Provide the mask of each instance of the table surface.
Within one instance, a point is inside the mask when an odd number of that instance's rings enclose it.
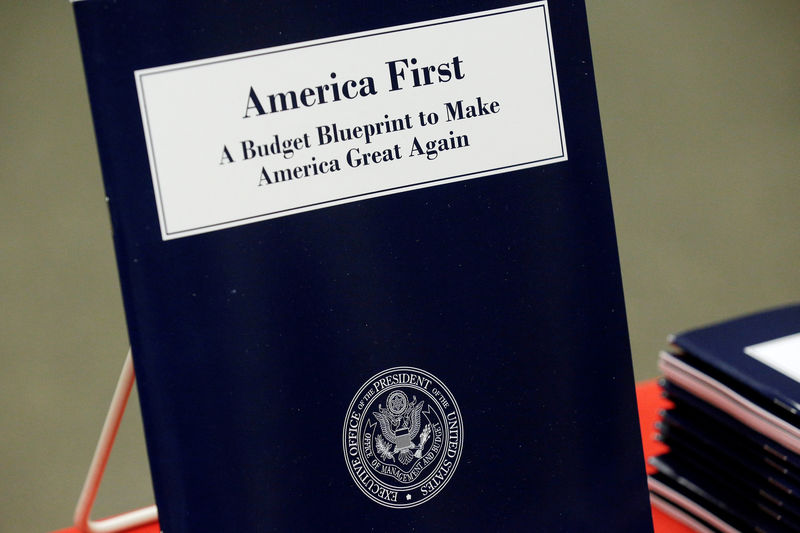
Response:
[[[655,380],[639,383],[636,388],[639,411],[641,432],[645,459],[665,451],[663,444],[654,440],[653,436],[655,432],[654,426],[658,418],[658,411],[666,406],[666,401],[660,397],[660,390]],[[654,529],[655,533],[692,533],[691,529],[679,523],[656,508],[652,509]],[[159,533],[160,530],[157,523],[129,530],[127,533]],[[81,533],[77,528],[67,528],[52,533]],[[647,465],[648,473],[653,468]]]

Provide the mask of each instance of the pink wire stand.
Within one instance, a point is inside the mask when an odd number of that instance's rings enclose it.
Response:
[[[97,445],[74,514],[74,526],[83,533],[108,533],[121,532],[136,527],[156,522],[158,518],[157,507],[153,505],[111,517],[93,521],[90,516],[107,463],[135,380],[135,376],[130,349],[125,359]]]

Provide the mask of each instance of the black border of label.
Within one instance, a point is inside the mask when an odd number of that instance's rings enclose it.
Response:
[[[358,39],[477,19],[535,9],[543,9],[547,39],[551,79],[556,106],[561,150],[561,154],[551,157],[455,175],[362,193],[284,209],[171,232],[167,229],[166,208],[163,200],[154,150],[148,150],[148,156],[151,157],[160,209],[158,211],[164,234],[176,238],[181,234],[193,233],[201,230],[214,231],[207,229],[219,226],[223,229],[246,224],[248,220],[259,219],[266,217],[276,218],[295,211],[300,212],[342,202],[348,203],[362,197],[386,195],[394,191],[411,190],[441,182],[454,180],[476,174],[490,173],[495,174],[501,171],[543,163],[565,157],[564,125],[562,121],[560,101],[555,72],[549,16],[545,1],[542,3],[490,13],[467,16],[451,20],[419,24],[404,28],[392,29],[361,35],[340,38],[317,43],[305,44],[279,50],[267,50],[249,54],[243,57],[226,58],[204,61],[200,64],[186,65],[179,65],[169,69],[161,69],[157,72],[133,73],[141,85],[141,101],[144,111],[148,139],[152,139],[143,80],[146,76],[205,66],[218,63],[242,60],[260,56],[274,54]]]

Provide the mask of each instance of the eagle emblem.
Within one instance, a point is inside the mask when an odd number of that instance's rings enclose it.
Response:
[[[419,433],[421,424],[421,413],[425,401],[418,402],[415,395],[410,403],[406,394],[401,391],[394,391],[387,397],[387,404],[385,408],[379,404],[378,411],[372,413],[380,425],[381,433],[376,440],[376,449],[384,460],[393,460],[396,454],[401,464],[406,465],[415,457],[419,458],[430,433],[430,429],[427,424],[420,437],[418,445],[413,442]]]
[[[452,476],[461,456],[463,437],[463,423],[457,403],[443,382],[425,370],[412,367],[394,367],[379,372],[363,383],[354,396],[347,410],[342,433],[345,462],[355,484],[368,498],[381,505],[392,508],[407,508],[419,505],[436,495]]]

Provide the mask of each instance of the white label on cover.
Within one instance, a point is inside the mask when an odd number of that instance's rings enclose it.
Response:
[[[567,160],[555,64],[546,1],[536,3],[137,71],[135,75],[163,239],[173,239],[358,200]]]
[[[800,333],[795,334],[743,348],[745,353],[800,383]]]

